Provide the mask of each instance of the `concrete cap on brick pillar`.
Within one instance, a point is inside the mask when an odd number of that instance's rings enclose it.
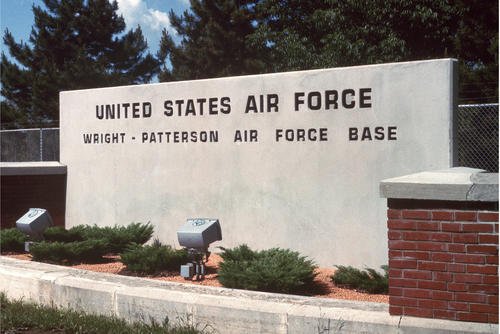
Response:
[[[450,168],[450,169],[434,171],[429,171],[393,178],[383,180],[380,184],[380,195],[385,198],[404,199],[440,200],[451,201],[473,201],[498,202],[498,173],[487,173],[483,170],[463,167]]]

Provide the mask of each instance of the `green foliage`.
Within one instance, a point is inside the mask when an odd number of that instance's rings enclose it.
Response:
[[[258,257],[258,252],[252,250],[245,244],[244,244],[234,248],[229,249],[222,247],[218,247],[224,252],[220,254],[224,260],[224,261],[239,262],[241,263],[254,261]]]
[[[207,330],[196,328],[199,327],[181,319],[180,324],[173,326],[169,324],[168,318],[161,324],[152,320],[152,324],[138,323],[128,323],[124,320],[113,317],[86,314],[82,312],[54,308],[21,301],[9,301],[2,292],[0,295],[0,302],[2,331],[13,332],[32,330],[40,331],[74,333],[82,334],[87,333],[97,333],[120,334],[124,333],[139,334],[188,334],[205,333]]]
[[[264,0],[256,5],[257,30],[249,40],[271,60],[272,71],[301,70],[315,68],[347,66],[388,62],[451,57],[459,59],[460,71],[460,94],[461,102],[487,101],[498,102],[498,2],[486,2],[477,0],[452,2],[444,0],[426,2],[394,0],[383,1],[361,0],[325,0],[321,1],[309,0],[300,1],[290,0]]]
[[[34,261],[43,261],[59,263],[63,263],[67,262],[71,263],[78,262],[94,262],[99,260],[107,253],[108,247],[107,241],[102,239],[92,239],[88,240],[71,242],[47,242],[45,241],[33,243],[30,247],[30,252],[32,255]]]
[[[246,0],[242,1],[222,0],[206,1],[192,0],[190,10],[180,15],[171,14],[170,19],[173,27],[181,38],[178,44],[164,30],[158,57],[163,62],[159,81],[183,80],[235,75],[359,65],[390,62],[453,57],[459,59],[461,102],[498,102],[498,1],[456,1],[442,0],[430,1],[376,0]]]
[[[100,227],[96,225],[91,226],[87,225],[82,225],[76,226],[70,229],[70,233],[78,234],[82,235],[84,240],[96,240],[100,239],[105,240],[108,248],[108,252],[113,253],[119,253],[124,251],[132,244],[145,244],[152,236],[155,228],[149,223],[145,224],[141,223],[132,223],[126,226]]]
[[[55,227],[50,227],[45,230],[43,234],[44,240],[47,241],[72,242],[85,240],[84,239],[83,235],[80,230],[74,228],[67,230],[63,227],[57,226]]]
[[[188,262],[188,255],[186,250],[176,250],[168,245],[163,245],[158,241],[156,240],[152,245],[142,246],[137,245],[129,247],[126,251],[121,254],[121,260],[127,267],[127,269],[133,272],[144,274],[152,274],[167,270],[179,270],[179,266]]]
[[[153,226],[149,223],[145,224],[139,223],[133,223],[126,226],[103,227],[83,225],[79,225],[67,230],[60,227],[56,227],[48,228],[44,234],[46,241],[35,243],[30,247],[30,251],[35,261],[47,261],[59,263],[68,262],[90,262],[100,260],[102,256],[108,253],[118,253],[123,251],[132,245],[145,243],[150,239],[153,233]]]
[[[4,43],[14,62],[2,54],[0,63],[1,83],[1,128],[48,126],[58,119],[58,92],[64,90],[142,83],[147,82],[158,72],[160,81],[167,81],[357,65],[399,61],[451,57],[459,59],[460,85],[460,103],[498,102],[498,1],[471,0],[467,1],[339,0],[215,0],[211,1],[191,0],[191,8],[180,15],[170,12],[170,22],[179,37],[177,43],[164,29],[157,58],[147,52],[147,44],[139,27],[126,32],[124,19],[117,15],[118,4],[114,1],[89,1],[73,0],[63,1],[43,0],[45,6],[33,6],[34,26],[27,42],[17,42],[7,29],[4,34]]]
[[[10,31],[6,30],[3,37],[4,44],[14,61],[9,60],[3,52],[0,63],[2,104],[1,115],[2,127],[32,127],[56,125],[59,118],[59,92],[66,90],[144,83],[149,82],[160,68],[155,57],[147,52],[147,44],[139,27],[127,31],[123,17],[118,15],[118,5],[116,1],[95,0],[91,1],[73,0],[61,1],[43,0],[43,5],[33,5],[34,23],[29,37],[20,42],[16,41]]]
[[[219,280],[224,287],[273,292],[292,293],[309,284],[314,280],[315,275],[314,271],[316,267],[312,261],[308,260],[297,252],[286,249],[275,248],[267,250],[257,251],[253,251],[246,245],[242,245],[232,249],[223,249],[222,257],[224,261],[220,265],[218,276]]]
[[[0,230],[0,248],[2,252],[20,252],[24,251],[24,242],[28,240],[24,233],[21,232],[15,228]]]
[[[357,289],[371,293],[388,293],[388,266],[380,266],[385,272],[384,276],[372,268],[367,268],[363,271],[351,266],[340,266],[340,264],[332,277],[332,281],[337,285],[342,285],[353,289]]]
[[[151,238],[154,228],[150,223],[145,224],[139,223],[133,223],[126,226],[102,227],[97,226],[79,225],[67,230],[60,227],[52,227],[47,229],[44,233],[45,241],[36,243],[30,246],[30,251],[35,261],[46,261],[60,263],[71,262],[89,262],[101,260],[102,256],[108,253],[117,253],[122,252],[132,245],[143,244]]]
[[[260,2],[256,9],[259,23],[260,44],[267,40],[269,47],[264,49],[272,54],[272,58],[281,59],[288,55],[292,69],[344,66],[360,64],[438,57],[444,57],[446,43],[450,44],[449,30],[457,30],[457,22],[450,17],[460,15],[457,6],[450,6],[446,0],[415,4],[416,1],[391,0],[387,1],[355,0],[301,1],[287,0],[283,1],[269,0]],[[289,52],[295,49],[299,52]],[[279,61],[278,66],[284,64]]]
[[[232,0],[219,0],[207,1],[193,0],[189,11],[185,11],[181,16],[170,12],[170,23],[180,37],[180,44],[176,45],[170,35],[164,29],[162,36],[158,57],[163,63],[159,77],[160,81],[169,81],[227,76],[260,73],[264,72],[264,63],[252,45],[248,44],[246,40],[254,31],[255,17],[253,11],[255,0],[236,1]]]

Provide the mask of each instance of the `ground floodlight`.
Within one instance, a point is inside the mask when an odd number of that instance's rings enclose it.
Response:
[[[179,228],[177,233],[179,244],[188,250],[188,255],[191,261],[190,263],[181,266],[181,276],[187,279],[191,279],[196,273],[196,280],[198,280],[205,275],[205,269],[204,262],[208,260],[210,253],[208,250],[210,243],[217,241],[222,240],[222,236],[220,224],[218,219],[204,218],[195,218],[191,219],[187,219],[186,223]]]
[[[179,244],[184,247],[203,250],[208,249],[210,243],[215,241],[222,240],[221,229],[218,219],[198,218],[193,219],[187,219],[187,222],[178,229],[177,233]]]
[[[53,225],[52,219],[48,211],[44,209],[36,208],[30,208],[28,212],[16,221],[16,228],[22,232],[30,236],[31,239],[35,240],[39,240],[43,239],[43,232],[49,227]]]

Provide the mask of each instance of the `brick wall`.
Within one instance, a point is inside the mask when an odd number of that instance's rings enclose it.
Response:
[[[14,227],[17,220],[31,208],[43,208],[48,210],[52,218],[55,225],[64,227],[65,221],[66,174],[59,175],[1,175],[1,229]]]
[[[394,200],[388,199],[389,274],[390,314],[434,318],[491,323],[498,323],[498,228],[498,203],[433,201],[419,200]]]

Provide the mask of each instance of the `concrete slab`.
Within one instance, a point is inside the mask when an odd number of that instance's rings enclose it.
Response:
[[[38,161],[36,162],[0,162],[0,173],[2,176],[33,175],[58,175],[67,173],[67,166],[62,164],[58,162],[50,161]]]
[[[410,199],[437,200],[456,201],[498,201],[498,173],[484,173],[484,170],[460,167],[442,170],[431,171],[412,174],[383,180],[380,184],[380,192],[381,196],[387,198]]]
[[[52,300],[54,305],[86,312],[94,314],[101,314],[109,316],[115,315],[115,294],[118,287],[117,283],[100,282],[79,277],[76,275],[70,275],[56,278],[52,286]]]
[[[323,266],[333,266],[332,259],[345,265],[377,267],[387,262],[386,201],[378,197],[379,180],[416,172],[450,167],[453,160],[452,124],[456,101],[457,61],[450,59],[431,60],[235,77],[60,92],[60,161],[68,166],[66,227],[92,222],[104,227],[134,222],[150,222],[155,228],[155,238],[177,247],[177,230],[188,217],[217,217],[221,222],[223,242],[211,246],[234,247],[244,243],[257,250],[277,247],[294,249]]]
[[[419,318],[389,316],[387,304],[347,301],[268,293],[211,287],[196,286],[188,284],[156,281],[148,279],[91,272],[47,264],[0,257],[0,290],[10,298],[17,299],[21,298],[48,305],[56,305],[101,314],[115,315],[130,321],[162,321],[167,317],[171,323],[188,323],[201,328],[211,328],[222,334],[227,333],[444,333],[498,333],[498,325],[449,321]]]

